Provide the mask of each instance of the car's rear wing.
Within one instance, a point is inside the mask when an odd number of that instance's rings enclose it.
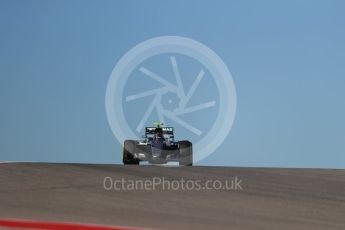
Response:
[[[163,134],[173,135],[174,133],[174,128],[172,127],[161,127],[163,132]],[[158,127],[146,127],[145,133],[146,135],[150,134],[154,134],[155,133],[155,129]]]

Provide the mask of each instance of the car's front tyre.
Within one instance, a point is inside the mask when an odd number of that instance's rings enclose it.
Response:
[[[134,158],[135,149],[136,143],[134,140],[125,140],[123,150],[123,164],[126,165],[139,165],[139,160]]]
[[[193,158],[192,143],[189,141],[179,141],[179,165],[182,166],[192,166],[193,162]]]

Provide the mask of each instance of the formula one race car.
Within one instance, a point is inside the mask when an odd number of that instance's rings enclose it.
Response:
[[[186,140],[180,141],[174,141],[174,131],[173,127],[160,127],[164,124],[159,122],[153,124],[157,127],[145,127],[145,134],[142,140],[125,140],[123,150],[123,162],[125,165],[130,164],[134,164],[138,165],[142,161],[147,161],[153,164],[164,164],[172,161],[179,162],[179,165],[187,166],[191,166],[193,162],[192,143]]]

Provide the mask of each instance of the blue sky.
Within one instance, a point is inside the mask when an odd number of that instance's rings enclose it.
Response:
[[[105,90],[112,70],[119,59],[136,44],[157,36],[174,35],[192,38],[208,46],[220,56],[232,73],[237,93],[237,111],[233,128],[223,144],[211,155],[197,164],[204,165],[345,168],[345,89],[345,26],[344,1],[205,1],[24,1],[0,0],[0,160],[64,162],[121,163],[121,145],[115,138],[108,124],[105,112]]]

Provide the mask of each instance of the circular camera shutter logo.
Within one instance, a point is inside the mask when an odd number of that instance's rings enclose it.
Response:
[[[193,153],[194,163],[199,161],[212,153],[224,141],[230,130],[234,120],[236,109],[236,92],[233,80],[230,72],[225,64],[217,54],[208,47],[197,41],[188,38],[176,36],[163,36],[147,40],[137,45],[127,52],[118,62],[114,68],[109,79],[106,91],[106,112],[108,121],[113,132],[117,140],[122,143],[127,139],[138,139],[143,133],[143,127],[146,125],[151,126],[153,121],[149,120],[150,114],[156,110],[160,121],[169,120],[179,125],[194,135],[199,137],[197,141],[193,141]],[[207,100],[196,105],[189,105],[199,85],[203,80],[207,72],[214,80],[218,96],[218,100]],[[125,95],[125,87],[134,71],[138,71],[143,75],[149,79],[154,81],[161,87],[129,95]],[[183,75],[179,70],[179,62],[175,55],[183,55],[197,61],[202,67],[197,75],[195,76],[191,85],[187,90],[183,83]],[[161,76],[154,71],[144,66],[145,61],[161,55],[169,55],[171,68],[175,81],[173,82]],[[137,112],[136,115],[141,117],[133,129],[128,123],[125,113],[125,104],[151,96],[152,100],[143,112]],[[187,114],[197,117],[204,111],[216,107],[218,108],[216,115],[213,119],[206,117],[202,122],[210,122],[210,128],[206,132],[191,124],[182,117]],[[176,139],[180,140],[179,133],[176,133]]]

